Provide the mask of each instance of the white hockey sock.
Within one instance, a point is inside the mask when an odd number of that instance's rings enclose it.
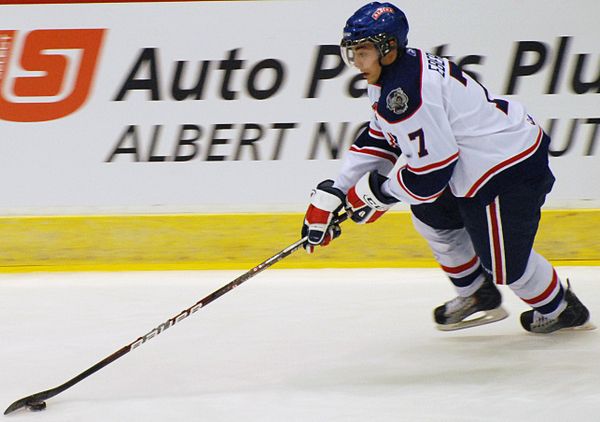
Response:
[[[550,263],[543,257],[532,250],[524,274],[516,281],[508,286],[526,303],[539,312],[550,318],[554,318],[560,314],[566,307],[566,303],[564,297],[564,289],[556,272]]]

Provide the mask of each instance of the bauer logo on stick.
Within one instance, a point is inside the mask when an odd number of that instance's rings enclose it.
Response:
[[[98,57],[105,29],[46,29],[31,31],[22,35],[13,30],[0,30],[0,119],[17,122],[36,122],[54,120],[64,117],[78,110],[87,99],[95,72]]]

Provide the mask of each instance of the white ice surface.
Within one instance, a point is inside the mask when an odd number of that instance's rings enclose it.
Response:
[[[3,417],[7,420],[48,422],[179,421],[300,421],[438,421],[600,421],[600,330],[534,335],[524,332],[518,322],[519,313],[528,308],[506,287],[502,288],[510,318],[490,325],[449,333],[438,332],[432,322],[431,309],[455,295],[440,270],[268,270],[49,401],[46,411],[34,413],[25,409]],[[0,275],[0,404],[3,410],[16,399],[63,383],[240,275],[243,271],[217,271],[209,272],[55,273]],[[559,275],[572,279],[575,291],[597,319],[600,314],[600,268],[558,268]]]

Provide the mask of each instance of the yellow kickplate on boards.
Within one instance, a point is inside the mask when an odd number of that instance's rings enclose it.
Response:
[[[0,272],[29,271],[129,270],[207,269],[244,269],[251,268],[299,239],[303,213],[280,213],[272,214],[248,213],[241,214],[108,215],[104,216],[54,216],[0,217],[0,236],[3,246],[0,255]],[[318,248],[311,256],[301,250],[277,264],[276,268],[322,268],[435,267],[436,264],[426,243],[413,228],[409,211],[390,212],[373,224],[359,225],[346,221],[342,227],[343,235],[326,248]],[[597,229],[600,225],[600,210],[549,210],[543,212],[535,249],[556,265],[600,265],[600,242]]]

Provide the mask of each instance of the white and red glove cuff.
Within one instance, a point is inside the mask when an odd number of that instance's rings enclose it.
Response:
[[[319,209],[327,212],[331,213],[339,209],[343,204],[341,199],[339,195],[334,194],[334,193],[319,189],[315,189],[314,194],[312,195],[310,204]]]
[[[345,197],[342,191],[333,186],[333,180],[327,180],[320,183],[313,192],[311,197],[311,201],[305,216],[304,226],[306,227],[306,233],[308,236],[308,243],[315,245],[324,243],[330,227],[329,227],[335,215],[344,205]]]
[[[400,202],[395,198],[389,197],[381,192],[381,185],[388,179],[374,171],[361,177],[354,187],[349,190],[347,197],[347,202],[349,206],[352,220],[358,223],[370,223],[375,221],[384,213],[392,207],[395,203]]]

